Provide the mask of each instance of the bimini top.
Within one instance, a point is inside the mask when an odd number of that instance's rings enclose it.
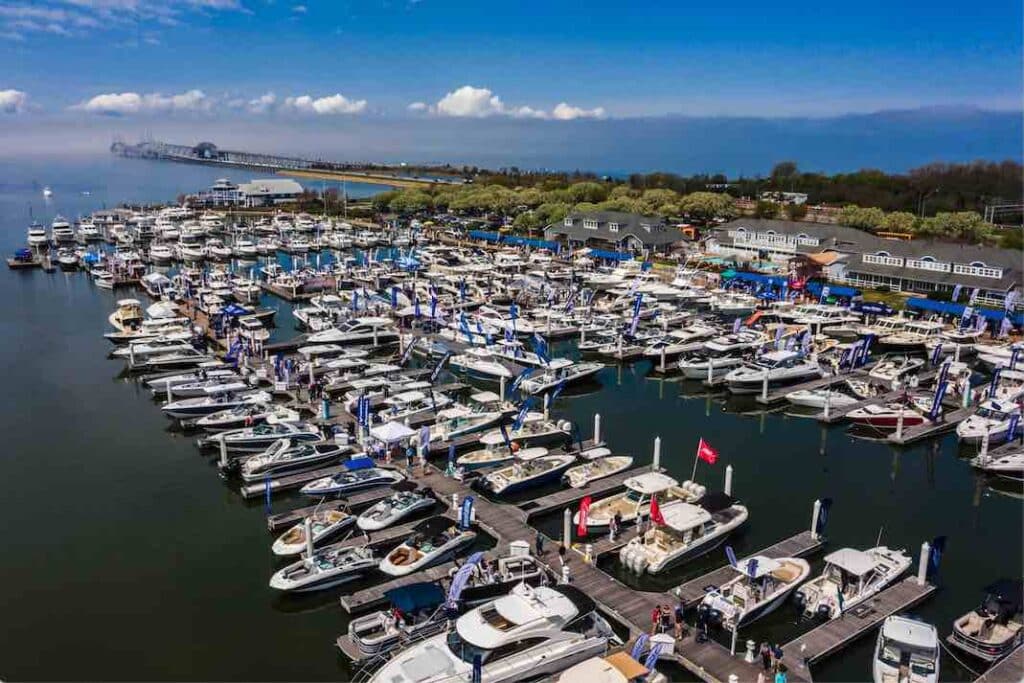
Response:
[[[711,515],[703,507],[680,501],[673,501],[662,506],[661,511],[667,526],[677,531],[683,531],[701,526],[707,522],[711,521]]]
[[[735,569],[740,572],[755,579],[761,578],[770,574],[781,567],[781,563],[774,559],[763,556],[753,556],[739,561]],[[756,565],[753,572],[750,570],[752,562],[756,561]]]
[[[856,576],[863,576],[875,568],[876,563],[870,554],[862,551],[850,548],[843,548],[831,553],[824,558],[825,562],[838,567],[847,573]]]
[[[384,593],[393,606],[397,607],[405,613],[409,613],[422,608],[435,608],[444,602],[446,596],[444,591],[438,584],[430,582],[421,582],[392,589]]]
[[[646,495],[657,493],[678,485],[677,481],[669,476],[659,472],[647,472],[625,480],[624,485],[628,488],[639,492]]]
[[[916,648],[927,649],[934,649],[938,647],[938,637],[936,628],[932,625],[910,618],[899,616],[890,616],[883,624],[883,635],[885,639],[890,640]]]

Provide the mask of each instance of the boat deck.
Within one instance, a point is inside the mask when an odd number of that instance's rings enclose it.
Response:
[[[670,591],[688,607],[695,605],[701,601],[706,593],[707,587],[720,585],[734,576],[735,572],[728,564],[701,576],[690,580]],[[769,558],[790,557],[803,557],[820,551],[824,545],[824,540],[820,537],[814,538],[809,531],[803,531],[797,534],[759,551],[748,554],[752,555],[762,555]]]

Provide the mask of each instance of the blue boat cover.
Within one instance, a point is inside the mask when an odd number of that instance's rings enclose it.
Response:
[[[237,304],[233,303],[225,306],[220,310],[221,314],[233,317],[251,314],[251,310]]]
[[[531,247],[547,249],[558,252],[561,245],[557,242],[511,235],[503,237],[500,242],[515,246],[526,245]]]
[[[22,248],[17,250],[15,254],[16,258],[21,259],[32,259],[32,253],[30,249],[26,248]]]
[[[922,311],[935,312],[943,315],[958,316],[962,315],[966,305],[958,303],[934,300],[923,298],[911,298],[906,301],[907,308]],[[989,320],[1001,321],[1006,315],[1005,311],[985,308],[975,307],[974,313],[982,316]],[[1010,316],[1011,323],[1016,326],[1024,325],[1024,313],[1018,313]]]
[[[350,471],[366,469],[374,467],[374,462],[371,457],[364,456],[356,457],[344,462],[344,466]]]
[[[851,310],[862,313],[874,315],[891,315],[896,311],[890,306],[883,302],[855,301],[851,306]]]
[[[422,582],[399,587],[386,591],[384,594],[394,606],[398,607],[402,612],[410,613],[422,608],[434,608],[442,604],[445,599],[445,592],[437,583]]]

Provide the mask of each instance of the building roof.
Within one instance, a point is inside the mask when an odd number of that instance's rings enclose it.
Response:
[[[239,183],[238,190],[242,193],[248,196],[254,196],[272,194],[301,194],[303,190],[302,186],[294,180],[285,178],[270,178],[266,179],[254,179],[246,183]]]
[[[562,222],[552,223],[545,228],[545,236],[563,235],[572,240],[585,241],[589,239],[597,239],[618,243],[633,237],[640,241],[645,247],[666,245],[682,240],[684,235],[675,228],[667,225],[663,218],[632,213],[611,211],[595,211],[593,212],[571,212]],[[597,225],[596,229],[583,227],[583,220],[596,221]],[[619,227],[614,233],[608,226],[614,223]],[[566,225],[565,220],[571,221],[571,225]]]

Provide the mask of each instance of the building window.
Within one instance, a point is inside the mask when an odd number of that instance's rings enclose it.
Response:
[[[931,257],[925,257],[921,259],[907,259],[906,264],[907,268],[938,272],[950,272],[951,268],[951,264],[936,261]]]
[[[596,230],[598,227],[598,223],[596,220],[588,219],[583,219],[583,227],[586,229]]]
[[[573,224],[573,220],[572,218],[567,216],[564,220],[564,225],[570,228]]]
[[[863,263],[900,267],[904,266],[904,262],[902,258],[894,257],[889,256],[887,252],[880,252],[876,254],[866,254],[862,255],[862,259]]]
[[[642,228],[647,232],[651,232],[651,225],[646,223],[641,223],[641,228]]]
[[[610,232],[618,232],[619,230],[619,224],[615,222],[611,222],[608,224],[608,228]]]
[[[998,279],[1002,278],[1003,274],[1002,269],[975,265],[953,264],[953,274],[966,275]]]

